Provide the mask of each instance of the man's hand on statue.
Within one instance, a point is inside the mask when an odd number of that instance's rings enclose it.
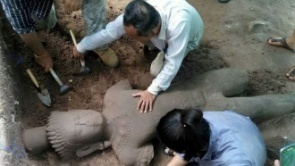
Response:
[[[84,54],[80,53],[74,45],[73,50],[73,57],[76,58],[84,58]]]
[[[43,54],[39,55],[35,55],[36,62],[40,65],[45,69],[45,72],[48,72],[51,67],[52,69],[53,64],[52,59],[48,52],[46,50]]]
[[[83,0],[63,0],[63,2],[65,9],[68,13],[70,13],[74,11],[80,10],[81,9]]]
[[[146,90],[144,91],[142,91],[138,93],[133,94],[132,96],[135,97],[140,97],[140,98],[137,104],[137,110],[138,110],[142,113],[149,113],[147,112],[152,111],[153,103],[156,98],[157,97],[148,91]]]

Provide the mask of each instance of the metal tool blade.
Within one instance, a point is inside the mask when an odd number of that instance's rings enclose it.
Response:
[[[51,100],[50,95],[47,89],[43,89],[42,91],[38,93],[38,96],[42,103],[47,106],[50,107],[51,105]]]

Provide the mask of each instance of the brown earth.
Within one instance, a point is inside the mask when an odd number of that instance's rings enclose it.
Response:
[[[250,84],[242,96],[252,96],[273,93],[285,93],[294,89],[294,83],[284,77],[285,72],[295,64],[294,55],[287,50],[266,45],[266,39],[274,34],[286,36],[290,34],[294,28],[295,10],[295,2],[291,0],[280,1],[276,0],[250,0],[246,1],[238,0],[233,0],[227,4],[221,4],[216,0],[189,0],[190,3],[196,7],[202,17],[205,24],[205,32],[202,40],[199,49],[190,52],[189,60],[192,65],[192,74],[201,74],[207,71],[227,67],[241,68],[247,70],[250,76]],[[11,39],[14,52],[10,52],[16,60],[24,57],[24,67],[31,68],[38,80],[44,84],[50,93],[53,104],[50,108],[45,107],[38,99],[32,84],[24,71],[22,75],[26,78],[24,83],[28,88],[24,90],[24,96],[21,97],[25,107],[20,118],[23,127],[27,128],[45,125],[50,112],[54,110],[85,109],[92,109],[102,112],[103,98],[106,90],[115,83],[123,79],[128,79],[134,88],[145,89],[150,84],[152,79],[149,73],[150,64],[156,53],[144,54],[143,45],[125,36],[109,45],[117,54],[121,64],[115,68],[105,66],[96,55],[90,52],[86,57],[86,64],[92,69],[92,73],[88,75],[78,75],[80,67],[79,61],[72,59],[72,43],[66,29],[72,28],[78,37],[83,36],[83,21],[80,11],[68,14],[64,11],[62,5],[57,4],[58,21],[63,31],[43,32],[38,33],[44,45],[52,56],[54,63],[54,69],[64,83],[70,85],[73,89],[65,95],[59,95],[59,87],[50,74],[46,73],[35,63],[31,51],[13,34]],[[31,164],[42,165],[119,165],[115,155],[111,149],[101,152],[97,152],[85,158],[68,161],[63,161],[52,151],[46,152],[39,156],[29,155]],[[130,0],[107,0],[107,17],[110,22],[123,11],[125,5]]]

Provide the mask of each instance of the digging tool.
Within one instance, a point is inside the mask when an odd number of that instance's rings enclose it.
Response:
[[[52,68],[50,68],[50,72],[51,74],[60,86],[60,94],[65,94],[66,93],[71,89],[70,86],[66,85],[64,85],[55,72]]]
[[[91,71],[89,67],[86,66],[84,58],[80,58],[80,62],[81,66],[82,66],[80,70],[80,74],[87,74],[91,72],[89,71]],[[77,46],[76,38],[75,37],[73,32],[71,31],[73,30],[69,30],[72,40],[75,46]]]
[[[50,95],[47,89],[46,89],[42,86],[40,86],[38,82],[34,76],[30,69],[26,69],[26,71],[30,78],[34,84],[36,88],[38,91],[38,96],[41,102],[46,106],[50,107],[51,105],[51,100]]]

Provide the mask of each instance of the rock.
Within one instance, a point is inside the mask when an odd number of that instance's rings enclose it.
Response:
[[[265,32],[269,30],[269,23],[264,21],[255,20],[255,21],[250,22],[249,26],[248,27],[249,32],[260,33]]]

